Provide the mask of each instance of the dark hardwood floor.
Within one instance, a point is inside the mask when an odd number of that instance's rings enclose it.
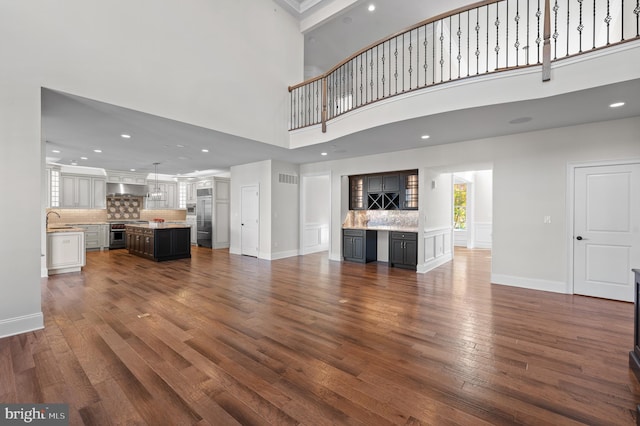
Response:
[[[269,262],[196,247],[192,258],[159,263],[132,256],[123,250],[88,253],[85,271],[42,279],[42,300],[46,329],[0,340],[0,401],[4,403],[69,402],[71,424],[112,425],[342,424],[475,425],[547,424],[634,425],[635,408],[640,399],[640,386],[628,366],[628,353],[633,344],[633,304],[528,290],[490,284],[490,251],[457,250],[455,260],[425,275],[376,263],[365,264],[330,262],[324,253]]]

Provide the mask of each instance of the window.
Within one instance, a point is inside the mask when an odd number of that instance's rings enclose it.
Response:
[[[60,207],[60,171],[51,169],[50,178],[50,207]]]
[[[458,229],[463,230],[467,228],[466,220],[467,206],[467,186],[466,182],[461,184],[454,184],[454,229]]]
[[[182,209],[186,208],[187,190],[187,183],[185,182],[179,182],[178,185],[179,193],[178,204],[178,208]]]

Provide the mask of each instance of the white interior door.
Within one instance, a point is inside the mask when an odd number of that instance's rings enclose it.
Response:
[[[251,256],[257,257],[259,252],[259,190],[258,186],[247,186],[242,187],[241,210],[241,254]]]
[[[640,164],[618,165],[575,168],[574,219],[574,293],[603,298],[627,301],[633,301],[634,297],[632,268],[640,268]]]

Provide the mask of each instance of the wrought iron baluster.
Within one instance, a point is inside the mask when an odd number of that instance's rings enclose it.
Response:
[[[519,8],[519,0],[516,0],[516,14],[514,19],[516,24],[516,41],[514,45],[514,46],[516,50],[516,61],[515,65],[518,66],[519,64],[519,49],[520,45],[519,38],[519,23],[520,19]]]
[[[370,101],[369,96],[369,74],[368,59],[368,55],[369,51],[365,51],[363,54],[363,58],[365,63],[365,78],[364,82],[365,88],[365,96],[364,103],[366,104]]]
[[[462,77],[461,76],[460,68],[461,64],[461,57],[462,59],[461,52],[461,29],[460,22],[461,18],[459,14],[458,16],[458,30],[456,34],[457,34],[458,40],[458,53],[457,57],[458,67],[458,78]]]
[[[509,65],[509,0],[505,0],[506,6],[506,19],[505,17],[506,25],[506,31],[505,50],[505,65],[508,69]]]
[[[372,101],[374,100],[373,87],[373,49],[370,49],[370,84],[370,97]]]
[[[612,19],[611,15],[610,14],[610,2],[611,1],[607,0],[607,14],[604,20],[607,26],[607,41],[606,45],[608,46],[610,43],[610,23]]]
[[[486,39],[486,65],[485,72],[489,72],[489,38],[490,26],[489,22],[490,8],[489,6],[486,6],[486,32],[487,30]]]
[[[407,33],[403,33],[402,36],[402,47],[401,51],[402,53],[401,57],[402,69],[402,92],[406,91],[405,90],[405,74],[406,76],[405,69],[405,34]]]
[[[479,46],[479,32],[481,28],[479,22],[479,8],[476,8],[476,25],[475,29],[476,35],[476,49],[475,53],[476,59],[476,75],[480,74],[479,73],[479,58],[481,51],[480,53]]]
[[[409,67],[408,71],[409,75],[409,90],[412,90],[412,70],[413,72],[412,65],[412,52],[413,48],[412,43],[412,35],[410,30],[409,35],[409,44],[408,48],[409,54]]]
[[[381,60],[382,64],[382,76],[381,80],[382,84],[382,96],[385,97],[385,53],[384,44],[383,42],[382,48],[382,52],[383,52]]]
[[[428,82],[428,76],[427,78],[428,73],[427,54],[428,47],[427,28],[426,23],[423,28],[425,29],[423,30],[424,36],[424,40],[423,44],[424,46],[424,66],[423,64],[424,72],[424,86],[427,86]]]
[[[435,23],[436,22],[432,23],[432,39],[433,43],[432,52],[432,83],[435,84],[436,80],[436,74],[435,76],[436,68],[436,36],[435,38],[436,32],[436,27]]]
[[[443,56],[444,46],[443,40],[444,42],[443,27],[443,21],[440,21],[440,30],[441,28],[440,35],[440,62],[441,74],[441,78],[440,82],[443,82],[443,70],[444,60]]]
[[[394,74],[395,84],[395,94],[399,93],[398,92],[398,40],[396,36],[395,38],[395,50],[394,54],[395,60],[395,70]]]
[[[419,41],[419,37],[420,31],[418,27],[416,30],[416,88],[420,87],[419,82],[419,78],[420,74],[419,67],[420,63],[419,56],[420,50]]]
[[[379,80],[379,45],[377,45],[376,48],[376,99],[380,99],[379,90],[379,85],[380,87]]]
[[[314,124],[318,123],[319,121],[320,113],[320,109],[319,98],[320,100],[319,91],[319,81],[321,80],[317,80],[314,82],[315,94],[315,105],[314,120]]]
[[[359,87],[360,93],[360,104],[358,105],[363,105],[363,92],[364,90],[363,85],[363,81],[362,77],[363,72],[362,57],[363,56],[359,55],[360,61],[359,72],[360,70],[360,83]]]
[[[536,40],[537,48],[537,61],[538,65],[541,61],[540,60],[540,45],[542,41],[541,35],[540,32],[540,19],[542,15],[542,13],[540,7],[540,0],[538,0],[538,6],[536,14],[537,20],[537,36]]]
[[[584,28],[583,21],[583,0],[577,0],[579,4],[579,24],[577,28],[579,35],[579,53],[583,52],[582,51],[582,32]]]
[[[640,0],[636,0],[636,6],[633,12],[636,16],[636,37],[640,36]],[[595,19],[594,17],[594,21],[595,23]]]
[[[496,45],[494,49],[496,53],[496,64],[495,69],[497,70],[499,67],[499,53],[500,49],[499,40],[499,28],[500,24],[499,15],[499,3],[495,3],[496,5],[496,20],[494,24],[496,27]]]
[[[625,40],[624,35],[624,21],[625,23],[624,17],[625,13],[624,4],[624,0],[621,0],[621,41],[623,41]]]

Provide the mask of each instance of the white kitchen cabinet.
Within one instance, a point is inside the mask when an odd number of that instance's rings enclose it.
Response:
[[[101,250],[109,247],[109,236],[108,231],[109,225],[105,224],[73,224],[69,226],[85,229],[85,250]]]
[[[60,208],[102,209],[106,208],[106,183],[105,178],[80,175],[62,174],[60,180]]]
[[[187,216],[186,218],[186,222],[191,228],[191,244],[193,245],[197,245],[197,220],[195,216]]]
[[[63,174],[61,177],[61,208],[91,208],[91,177],[83,176],[67,175]]]
[[[49,275],[72,272],[79,272],[86,262],[85,251],[85,233],[81,231],[76,232],[51,232],[47,233],[47,267]]]
[[[133,173],[110,170],[106,170],[108,182],[125,183],[138,184],[147,185],[147,174]]]
[[[186,182],[186,202],[189,203],[196,203],[197,201],[197,183],[195,182]]]

